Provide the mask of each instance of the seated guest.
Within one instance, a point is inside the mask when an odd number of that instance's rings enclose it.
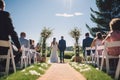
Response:
[[[110,27],[110,31],[106,38],[103,40],[103,44],[105,41],[111,42],[116,41],[120,41],[120,18],[115,18],[111,20],[109,25]],[[108,49],[108,54],[111,55],[116,56],[120,55],[120,47],[115,47],[113,48],[114,47]]]
[[[102,32],[98,32],[97,31],[96,36],[93,41],[91,45],[91,47],[95,47],[96,50],[96,47],[102,45],[103,37],[101,33]],[[101,55],[102,53],[101,49],[99,52],[98,50],[98,54]]]
[[[19,40],[22,47],[23,51],[24,54],[21,56],[27,56],[27,58],[29,54],[30,55],[28,50],[29,50],[30,46],[29,40],[26,39],[26,33],[25,32],[21,32],[20,35],[20,36]],[[29,48],[26,50],[24,51],[23,47],[24,48]],[[21,59],[23,59],[22,57]]]
[[[21,31],[19,40],[22,47],[23,44],[25,48],[28,48],[29,46],[29,42],[26,38],[25,40],[26,36],[26,33],[24,32],[22,32]]]
[[[30,49],[35,49],[35,41],[31,39],[29,39],[30,45]]]
[[[89,37],[89,33],[86,33],[85,36],[85,40],[84,38],[82,43],[83,53],[84,58],[85,56],[85,49],[86,47],[90,47],[93,40],[93,38]],[[90,51],[87,51],[87,55],[90,55]]]
[[[36,50],[36,51],[40,53],[41,49],[41,46],[38,42],[35,48]]]
[[[34,58],[37,57],[37,53],[35,49],[35,41],[31,39],[29,39],[30,45],[30,50],[34,50],[33,52],[31,51],[31,63],[34,63]]]
[[[14,44],[18,49],[18,50],[16,53],[14,50],[15,59],[15,63],[18,63],[20,59],[21,55],[21,48],[18,38],[18,36],[15,30],[14,29],[12,21],[10,17],[10,16],[9,12],[5,11],[4,12],[5,6],[4,0],[0,0],[0,40],[4,40],[8,41],[9,39],[8,35],[9,36],[10,35],[12,40]],[[0,47],[0,55],[6,55],[7,54],[8,48]],[[0,62],[0,66],[3,66],[1,65],[5,64],[6,61],[2,61],[4,62]]]

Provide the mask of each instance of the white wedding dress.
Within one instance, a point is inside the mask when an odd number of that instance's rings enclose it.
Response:
[[[50,58],[50,63],[58,63],[58,50],[57,52],[58,47],[57,44],[52,44],[52,46]]]

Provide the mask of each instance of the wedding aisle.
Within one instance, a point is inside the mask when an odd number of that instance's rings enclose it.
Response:
[[[38,79],[36,80],[86,80],[83,75],[82,75],[71,67],[68,63],[53,63],[49,69],[47,70],[45,74]]]

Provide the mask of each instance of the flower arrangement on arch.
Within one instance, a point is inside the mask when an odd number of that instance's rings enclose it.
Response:
[[[40,34],[42,38],[42,56],[45,57],[46,55],[46,40],[50,37],[52,33],[52,29],[44,27],[42,30],[42,32]]]

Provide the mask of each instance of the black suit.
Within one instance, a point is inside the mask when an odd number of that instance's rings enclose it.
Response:
[[[20,45],[17,34],[14,29],[11,18],[10,19],[10,14],[8,12],[4,11],[0,11],[0,40],[9,40],[8,35],[10,35],[12,40],[17,48],[20,49],[21,46]],[[8,49],[4,48],[0,47],[0,53],[2,53],[5,54],[7,50]],[[21,55],[22,54],[14,53],[16,55],[15,60],[19,60]],[[0,56],[1,55],[3,54],[0,54]]]
[[[82,43],[83,53],[84,58],[85,56],[85,49],[86,47],[90,47],[93,40],[93,38],[87,37],[85,39],[84,38]],[[90,55],[90,51],[91,50],[87,51],[87,55]]]
[[[64,39],[60,39],[62,40],[59,40],[59,44],[58,47],[60,51],[60,62],[62,62],[63,61],[64,63],[64,52],[66,48],[66,41]]]

